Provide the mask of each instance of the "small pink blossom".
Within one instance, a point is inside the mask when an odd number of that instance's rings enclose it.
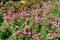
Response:
[[[22,16],[26,13],[23,12],[20,12],[16,15]]]
[[[47,10],[45,6],[43,9],[46,13]]]
[[[50,22],[46,22],[46,25],[50,24],[48,23]]]
[[[42,26],[42,21],[40,19],[40,23]]]
[[[57,23],[60,24],[60,22]]]
[[[52,21],[49,21],[50,24],[52,24]]]
[[[49,30],[49,33],[52,33],[52,30]]]
[[[56,26],[52,26],[53,30],[55,27]]]
[[[35,36],[38,37],[39,35],[40,34],[36,33]]]
[[[4,29],[5,27],[6,26],[2,25],[1,28]]]
[[[28,13],[30,13],[30,10],[28,10]]]
[[[22,30],[17,30],[15,33],[15,35],[19,35],[20,32],[22,32]]]
[[[9,21],[5,23],[8,25],[11,23]]]
[[[41,17],[37,17],[36,19],[36,23],[39,22],[40,18]]]
[[[58,18],[59,23],[60,22],[60,18]]]
[[[32,10],[32,13],[36,12],[34,11],[36,10]]]
[[[19,13],[17,11],[16,16],[19,17]]]
[[[43,18],[45,15],[46,14],[42,14]]]
[[[17,18],[16,17],[16,15],[13,15],[13,19]]]
[[[35,12],[38,13],[38,9],[36,9]]]
[[[53,33],[54,37],[55,37],[59,36],[55,33]]]
[[[34,35],[31,37],[34,38],[36,36]]]
[[[28,36],[31,37],[31,32],[28,32]]]
[[[49,36],[52,34],[48,33],[48,37]]]
[[[7,18],[7,14],[3,14],[3,18],[6,19]]]
[[[30,16],[29,12],[27,15],[28,16]]]
[[[36,34],[33,35],[32,38],[37,37],[40,35],[36,33]]]
[[[47,19],[51,17],[50,16],[46,16]]]
[[[24,31],[24,35],[28,34],[26,33],[28,32]]]
[[[26,26],[22,29],[25,31],[29,30],[28,29],[28,27]]]
[[[40,4],[38,2],[38,8],[40,8]]]
[[[39,40],[38,36],[37,38],[36,36],[36,40]]]
[[[51,5],[48,5],[48,9],[50,10],[51,9]]]
[[[8,10],[8,15],[11,15],[12,14],[12,10]]]

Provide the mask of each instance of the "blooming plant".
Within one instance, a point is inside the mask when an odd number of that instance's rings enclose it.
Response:
[[[9,0],[9,3],[7,2],[5,5],[1,4],[0,7],[0,40],[60,40],[60,9],[59,11],[60,7],[60,1],[49,1],[45,0],[47,1],[39,0],[41,1],[34,1],[36,0],[30,2],[32,3],[30,5],[27,3],[27,5],[25,4],[24,3],[26,3],[25,1],[21,1],[21,2],[25,2],[23,3],[21,3],[19,6],[18,2],[16,2],[18,3],[13,5],[13,3],[11,4]],[[34,2],[33,4],[32,2]],[[8,5],[6,4],[10,4]]]

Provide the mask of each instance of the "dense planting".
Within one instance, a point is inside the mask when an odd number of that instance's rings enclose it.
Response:
[[[27,2],[23,1],[17,2],[10,1],[5,3],[6,4],[2,4],[1,2],[0,7],[0,40],[60,40],[60,1],[44,1],[40,0],[42,1],[33,1],[29,2],[31,1]]]

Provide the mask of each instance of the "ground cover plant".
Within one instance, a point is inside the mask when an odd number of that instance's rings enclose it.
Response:
[[[12,0],[7,1],[5,0],[5,2],[1,1],[3,2],[0,2],[0,40],[60,40],[60,1],[58,0],[22,0],[18,1],[20,0],[16,1],[10,1]]]

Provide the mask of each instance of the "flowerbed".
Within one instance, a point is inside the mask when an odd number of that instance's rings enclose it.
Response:
[[[19,4],[18,3],[17,1],[15,5],[12,1],[10,2],[9,2],[4,5],[0,5],[0,14],[1,12],[0,17],[0,40],[60,40],[60,1],[53,1],[55,2],[51,1],[47,1],[49,2],[42,1],[32,4],[27,4],[26,6],[25,1],[21,1],[23,2]]]

